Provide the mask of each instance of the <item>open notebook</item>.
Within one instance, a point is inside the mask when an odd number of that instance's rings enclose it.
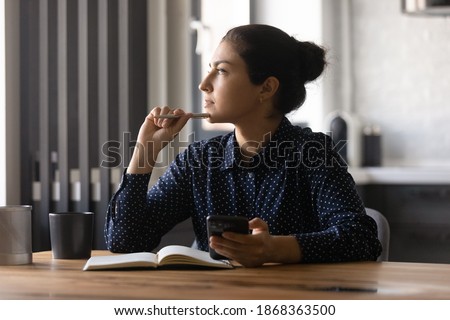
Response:
[[[226,260],[215,260],[210,257],[209,253],[188,247],[177,245],[170,245],[161,249],[156,253],[142,252],[119,254],[113,254],[105,256],[93,256],[87,261],[83,269],[84,271],[97,270],[119,269],[136,268],[177,268],[181,269],[186,268],[193,269],[212,268],[229,269],[233,268],[232,264]]]

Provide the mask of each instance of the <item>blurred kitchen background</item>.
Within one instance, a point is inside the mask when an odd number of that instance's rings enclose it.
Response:
[[[387,217],[391,227],[390,261],[450,262],[450,133],[448,129],[450,118],[450,4],[446,1],[414,0],[119,0],[1,0],[0,5],[0,51],[1,103],[0,126],[0,204],[33,204],[33,250],[49,250],[48,212],[73,210],[94,211],[96,215],[95,248],[104,249],[103,224],[109,198],[117,188],[123,168],[127,166],[137,131],[147,112],[155,105],[170,105],[201,112],[201,96],[197,86],[207,67],[208,59],[224,32],[233,26],[250,23],[267,23],[278,27],[302,40],[310,40],[327,47],[329,64],[324,76],[308,87],[307,102],[298,112],[288,115],[292,122],[348,140],[343,152],[366,206],[377,209]],[[161,156],[159,172],[189,141],[206,138],[230,130],[229,126],[212,126],[204,121],[192,121],[183,131],[178,140]],[[176,242],[187,245],[193,240],[189,220],[163,239],[162,245]]]

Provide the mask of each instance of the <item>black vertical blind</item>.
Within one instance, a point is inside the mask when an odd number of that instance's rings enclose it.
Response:
[[[21,124],[20,146],[22,157],[21,167],[22,203],[33,203],[33,251],[50,250],[48,213],[56,211],[94,211],[95,215],[94,249],[104,249],[103,228],[107,206],[113,191],[111,177],[128,164],[130,142],[134,141],[141,122],[147,112],[147,34],[147,1],[142,0],[20,0],[20,10]],[[125,153],[120,157],[109,151],[112,143]]]

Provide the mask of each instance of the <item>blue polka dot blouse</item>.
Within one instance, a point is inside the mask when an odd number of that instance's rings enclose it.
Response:
[[[129,174],[125,171],[119,188],[110,201],[105,226],[105,237],[108,249],[115,252],[151,251],[159,244],[161,237],[181,221],[191,218],[199,249],[208,251],[206,220],[207,215],[238,215],[250,218],[259,217],[268,223],[271,235],[293,235],[301,246],[303,255],[302,262],[329,262],[363,260],[375,260],[381,252],[381,245],[377,237],[377,226],[373,219],[366,214],[361,200],[355,188],[355,184],[345,164],[334,149],[330,137],[322,133],[314,133],[308,128],[293,126],[285,117],[268,144],[244,167],[234,132],[207,140],[192,143],[186,150],[180,153],[154,186],[148,189],[150,174]]]

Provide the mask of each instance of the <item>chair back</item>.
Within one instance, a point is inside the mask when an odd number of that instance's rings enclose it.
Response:
[[[378,237],[382,245],[383,249],[382,254],[378,257],[377,261],[387,261],[389,256],[390,231],[389,223],[385,216],[378,211],[374,209],[370,208],[366,208],[366,213],[374,219],[377,225],[378,233]]]

